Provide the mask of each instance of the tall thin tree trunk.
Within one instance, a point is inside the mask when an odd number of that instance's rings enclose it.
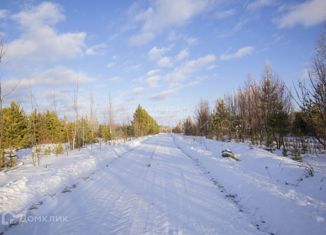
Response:
[[[77,135],[78,123],[79,116],[78,109],[78,91],[79,85],[78,78],[76,84],[76,89],[74,91],[74,108],[75,114],[74,127],[72,141],[72,149],[74,150],[76,146]]]

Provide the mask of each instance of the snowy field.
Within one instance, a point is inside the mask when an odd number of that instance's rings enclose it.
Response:
[[[185,137],[177,135],[161,134],[131,141],[114,146],[97,145],[72,152],[68,155],[43,157],[40,167],[33,167],[30,157],[23,157],[24,164],[12,170],[0,173],[0,211],[1,215],[0,234],[224,234],[326,234],[326,156],[320,157],[305,156],[302,163],[278,156],[258,148],[251,148],[245,144],[219,142],[198,137]],[[221,157],[221,151],[229,147],[241,161]]]

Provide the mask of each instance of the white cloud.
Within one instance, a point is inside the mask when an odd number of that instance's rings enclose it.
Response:
[[[302,3],[296,5],[292,8],[280,19],[279,23],[279,27],[281,28],[285,28],[294,26],[298,24],[301,24],[306,27],[311,26],[317,24],[326,20],[326,1],[324,0],[309,0]]]
[[[275,1],[271,0],[255,0],[251,2],[247,7],[248,10],[255,10],[259,8],[269,6],[275,3]]]
[[[224,19],[232,16],[235,15],[236,11],[233,9],[228,9],[230,10],[226,10],[224,11],[218,12],[215,14],[217,19]]]
[[[50,62],[65,58],[70,58],[82,55],[85,42],[86,33],[82,32],[66,33],[58,33],[54,26],[59,22],[65,19],[61,9],[58,5],[49,2],[45,2],[30,8],[11,16],[11,18],[19,24],[21,33],[19,38],[8,43],[7,56],[8,61],[15,62],[30,62],[28,61],[36,62]]]
[[[206,69],[213,64],[216,60],[216,56],[211,54],[204,56],[197,59],[184,62],[183,64],[176,68],[171,72],[166,75],[166,79],[171,82],[175,82],[184,80],[188,77],[189,77],[194,73],[203,69]]]
[[[161,72],[160,71],[159,69],[154,69],[152,70],[151,70],[147,72],[147,76],[151,76],[156,75]]]
[[[151,95],[151,100],[155,101],[159,101],[164,99],[176,92],[176,90],[172,89],[169,89],[165,90],[159,93],[152,96]]]
[[[177,0],[179,1],[171,0],[159,0],[155,1],[151,1],[149,7],[144,11],[136,15],[135,20],[143,22],[140,32],[132,36],[129,41],[133,45],[141,45],[145,44],[150,41],[159,33],[171,27],[180,26],[184,24],[196,15],[200,14],[210,6],[213,1],[209,0]]]
[[[161,76],[159,75],[152,75],[148,77],[147,77],[145,81],[146,81],[147,84],[151,87],[156,87],[158,82],[161,80]]]
[[[83,83],[88,82],[92,80],[88,75],[82,72],[75,71],[65,67],[60,66],[38,73],[34,74],[27,78],[5,80],[3,85],[9,89],[16,87],[23,90],[27,88],[32,87],[46,86],[47,88],[55,86],[59,86],[61,87],[67,85],[75,84],[78,80],[78,83]]]
[[[147,32],[143,32],[143,33],[132,36],[129,40],[129,43],[132,45],[141,45],[145,44],[150,41],[154,38],[155,34]]]
[[[173,64],[170,58],[166,56],[165,56],[161,58],[160,58],[157,63],[159,65],[157,66],[164,67],[172,67],[173,65]]]
[[[170,48],[165,47],[161,47],[161,48],[154,46],[156,47],[151,48],[149,52],[148,53],[150,59],[153,60],[157,60],[164,56],[170,49]]]
[[[196,44],[200,40],[197,37],[185,35],[181,33],[174,31],[176,30],[171,30],[168,35],[167,38],[168,41],[174,42],[181,39],[182,40],[188,44],[188,46],[191,46]]]
[[[132,91],[133,94],[138,95],[142,93],[143,93],[144,89],[143,87],[135,87],[137,88],[133,88]]]
[[[246,17],[247,18],[243,18],[238,21],[230,28],[229,28],[223,32],[221,32],[218,36],[218,37],[223,38],[227,38],[232,36],[238,32],[242,29],[244,28],[244,26],[248,24],[251,20],[250,18]]]
[[[197,77],[197,78],[194,79],[187,84],[187,86],[191,86],[189,87],[194,86],[195,86],[201,83],[203,79]]]
[[[176,59],[177,61],[181,61],[185,59],[189,56],[189,52],[187,48],[182,50],[177,54]]]
[[[198,38],[189,36],[190,37],[187,36],[185,37],[184,38],[184,39],[189,46],[193,45],[197,43],[198,43],[199,39]]]
[[[157,87],[157,84],[162,78],[160,74],[160,69],[154,69],[149,71],[148,71],[146,75],[142,78],[137,79],[137,81],[142,83],[143,82],[149,86],[150,87]]]
[[[157,65],[161,67],[172,67],[173,65],[171,58],[167,56],[166,55],[165,57],[166,53],[171,49],[167,47],[161,47],[161,48],[154,46],[156,47],[151,48],[149,52],[148,53],[149,59],[153,61],[156,61]]]
[[[252,54],[253,50],[254,52],[254,47],[250,46],[246,46],[241,48],[235,52],[230,54],[224,54],[220,56],[221,61],[222,60],[225,60],[238,59],[248,55]]]
[[[143,78],[138,79],[138,82],[145,84],[150,87],[166,87],[160,92],[150,97],[150,99],[154,101],[158,101],[166,98],[181,89],[189,86],[193,86],[198,84],[201,82],[200,78],[196,78],[197,74],[204,70],[207,70],[211,68],[216,60],[216,56],[209,53],[208,55],[192,60],[185,61],[173,69],[169,72],[162,74],[161,69],[154,69],[147,72]],[[188,84],[182,82],[187,79],[193,79],[193,81]]]
[[[165,47],[159,48],[155,46],[148,52],[149,58],[151,60],[156,62],[159,67],[172,67],[174,66],[174,62],[181,61],[185,59],[189,56],[189,52],[187,48],[180,51],[179,53],[172,57],[166,56],[167,52],[170,51],[170,48]]]
[[[104,53],[105,48],[106,50],[107,45],[104,43],[99,43],[101,44],[97,44],[92,46],[88,48],[87,49],[85,52],[86,55],[103,55]]]

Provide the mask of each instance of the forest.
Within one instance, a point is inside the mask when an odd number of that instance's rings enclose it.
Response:
[[[41,156],[52,154],[61,154],[70,150],[79,149],[88,144],[92,144],[101,141],[105,143],[112,140],[119,139],[126,139],[129,137],[136,137],[159,133],[159,126],[155,120],[139,104],[134,113],[132,122],[128,125],[122,125],[114,124],[112,120],[105,124],[101,124],[89,116],[82,116],[73,121],[59,118],[57,113],[53,111],[40,112],[35,109],[30,114],[26,114],[23,109],[16,102],[11,102],[10,106],[0,109],[0,128],[1,132],[0,139],[0,169],[6,167],[13,167],[16,163],[15,151],[20,149],[33,147],[32,157],[34,165],[38,165]]]
[[[293,90],[283,82],[270,65],[266,64],[260,81],[255,81],[248,75],[245,83],[241,86],[232,94],[217,99],[215,106],[211,111],[208,101],[202,99],[198,105],[194,117],[190,116],[179,123],[172,131],[176,133],[184,133],[187,135],[196,135],[228,141],[232,139],[243,142],[246,140],[250,141],[252,145],[264,145],[266,149],[273,151],[273,149],[282,149],[283,155],[286,156],[290,154],[296,159],[300,159],[300,154],[309,152],[318,153],[326,149],[326,36],[323,32],[318,42],[311,63],[309,74],[309,78],[294,85]]]

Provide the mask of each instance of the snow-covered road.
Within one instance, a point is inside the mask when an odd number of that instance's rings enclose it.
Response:
[[[326,234],[326,156],[306,156],[303,162],[298,162],[243,143],[222,142],[202,137],[162,134],[129,140],[125,143],[115,144],[96,144],[58,156],[43,156],[40,166],[33,166],[29,154],[22,158],[23,164],[14,169],[0,172],[0,234],[160,234],[287,234]],[[221,157],[221,151],[229,147],[241,161]]]
[[[187,155],[176,146],[172,135],[157,135],[146,140],[134,149],[116,158],[109,164],[105,164],[89,177],[84,178],[61,192],[46,197],[37,205],[28,211],[27,218],[48,218],[52,216],[63,217],[63,221],[43,221],[22,223],[10,227],[4,234],[224,234],[267,234],[258,230],[246,213],[241,212],[237,206],[225,197],[218,188]]]

